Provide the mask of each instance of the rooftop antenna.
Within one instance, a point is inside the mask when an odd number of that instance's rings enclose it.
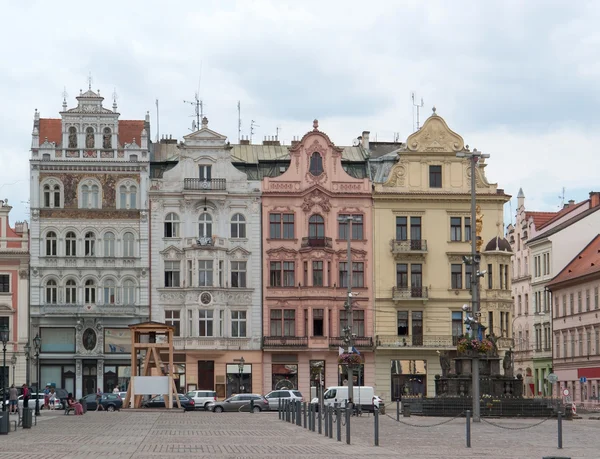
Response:
[[[184,100],[184,103],[189,103],[195,107],[195,114],[196,120],[192,124],[192,133],[199,129],[201,125],[201,121],[204,117],[203,106],[203,102],[200,98],[200,89],[201,79],[202,63],[201,63],[199,80],[197,92],[195,94],[194,101],[188,101]]]
[[[423,97],[422,99],[421,97],[420,104],[417,102],[415,102],[415,91],[411,91],[411,95],[413,110],[413,133],[415,130],[415,107],[416,109],[416,130],[420,130],[420,110],[424,105]]]
[[[91,90],[91,88],[93,80],[92,76],[91,71],[89,71],[88,78],[88,89]]]
[[[398,132],[394,132],[394,143],[398,143],[400,139],[400,133]]]
[[[242,142],[241,141],[241,129],[242,125],[241,114],[241,104],[239,100],[238,101],[237,107],[238,113],[238,143]]]
[[[564,208],[565,198],[565,187],[562,187],[562,194],[558,196],[561,200],[560,207],[560,209]]]
[[[279,133],[281,132],[281,128],[282,127],[278,126],[276,128],[276,135],[275,140],[279,140]]]
[[[157,119],[157,131],[156,142],[158,143],[160,139],[159,132],[160,131],[159,126],[159,100],[157,97],[156,101]]]
[[[254,132],[254,128],[256,127],[260,127],[260,125],[256,124],[255,120],[251,120],[250,129],[250,143],[252,143],[252,139]]]

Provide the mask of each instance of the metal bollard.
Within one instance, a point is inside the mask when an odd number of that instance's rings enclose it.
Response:
[[[404,405],[403,403],[403,417],[410,417],[411,415],[411,409],[410,405],[405,403]]]
[[[318,426],[318,433],[321,434],[322,432],[322,422],[321,418],[322,412],[322,407],[319,408]],[[315,413],[313,412],[313,431],[315,430],[314,425],[314,415]],[[315,404],[315,409],[314,411],[316,411],[316,407],[320,405]]]
[[[250,402],[250,413],[253,414],[254,412],[254,402],[253,398]]]
[[[470,424],[471,420],[471,412],[470,410],[466,410],[466,447],[470,448],[471,446],[471,428]]]
[[[287,422],[291,422],[291,403],[290,401],[286,401],[286,420]]]
[[[302,403],[299,401],[297,401],[296,404],[296,425],[301,427],[302,425]]]
[[[308,423],[307,425],[308,419],[308,407],[306,402],[303,402],[303,419],[304,423],[303,424],[305,429],[309,428],[308,427]]]
[[[336,433],[337,441],[340,442],[341,440],[341,409],[339,405],[335,407],[336,413],[336,420],[337,426]]]
[[[374,446],[379,446],[379,410],[376,406],[373,411],[374,417]]]
[[[349,446],[351,443],[351,410],[348,406],[345,411],[346,419],[346,442]],[[351,403],[350,406],[352,406]]]
[[[562,432],[562,415],[560,411],[558,413],[557,419],[558,417],[558,449],[562,449],[563,445]]]
[[[397,399],[396,414],[396,420],[399,421],[400,417],[400,399]]]
[[[280,421],[282,416],[281,407],[281,398],[278,398],[278,418]]]
[[[324,433],[325,437],[328,437],[329,435],[329,428],[328,413],[329,411],[328,406],[323,406],[323,413],[319,413],[322,414],[324,417],[325,422],[325,426]]]
[[[317,414],[316,410],[316,406],[315,404],[311,404],[311,427],[312,432],[315,432],[316,430],[316,414]],[[319,417],[319,423],[320,421],[320,415]]]
[[[332,439],[333,437],[333,418],[334,408],[331,406],[330,405],[328,412],[329,432],[329,438]]]

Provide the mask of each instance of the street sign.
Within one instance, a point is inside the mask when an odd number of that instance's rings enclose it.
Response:
[[[568,389],[564,389],[563,391],[563,395],[566,397],[568,397],[570,393]]]
[[[585,383],[587,382],[587,378],[585,377],[580,377],[580,383]]]
[[[558,381],[558,377],[556,374],[552,373],[551,373],[547,375],[546,379],[552,384],[556,383]]]

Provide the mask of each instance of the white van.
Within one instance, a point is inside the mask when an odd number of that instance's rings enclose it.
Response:
[[[353,397],[353,403],[356,405],[360,405],[363,411],[373,411],[374,388],[370,386],[354,386],[353,389],[354,396]],[[341,406],[345,406],[348,400],[348,386],[333,386],[328,388],[323,395],[323,406],[332,405],[339,402]],[[318,399],[314,398],[310,403],[318,403]]]

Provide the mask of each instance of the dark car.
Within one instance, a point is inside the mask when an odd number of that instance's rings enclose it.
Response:
[[[123,405],[123,401],[118,394],[112,394],[102,394],[100,404],[104,410],[109,411],[113,411],[121,409]],[[96,394],[88,394],[83,398],[83,402],[86,403],[88,411],[96,410],[98,405]]]
[[[142,404],[143,408],[165,408],[165,400],[162,395],[158,395]],[[194,400],[189,398],[182,394],[178,394],[179,400],[182,408],[186,411],[191,411],[195,410],[195,404]],[[173,401],[173,407],[177,409],[177,403],[175,399]]]
[[[262,395],[256,394],[238,394],[219,402],[209,402],[207,408],[210,411],[218,413],[225,411],[243,411],[247,412],[250,411],[251,401],[253,402],[253,412],[269,411],[269,403]]]

